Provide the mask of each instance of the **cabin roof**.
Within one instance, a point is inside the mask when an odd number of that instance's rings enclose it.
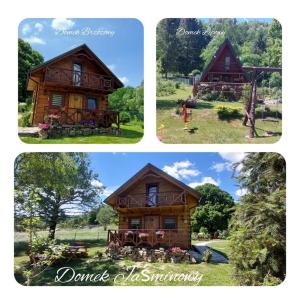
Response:
[[[217,60],[221,55],[226,46],[228,46],[236,59],[239,66],[244,73],[244,71],[242,67],[242,65],[238,57],[235,52],[231,43],[227,37],[222,44],[219,47],[212,59],[208,65],[202,73],[200,79],[200,81],[203,81],[207,74],[212,68],[216,62]]]
[[[30,70],[30,75],[34,72],[36,72],[53,63],[63,58],[73,54],[80,51],[85,51],[95,59],[96,63],[106,71],[108,75],[112,76],[116,81],[118,88],[124,86],[122,82],[119,79],[99,58],[86,44],[83,44],[79,46],[61,54],[35,67]]]
[[[187,185],[173,177],[168,174],[150,163],[146,165],[139,171],[127,181],[122,185],[114,192],[103,201],[107,204],[109,204],[110,199],[124,191],[133,185],[145,174],[150,171],[160,176],[166,180],[174,184],[175,185],[180,187],[196,198],[200,200],[201,196],[199,192]]]

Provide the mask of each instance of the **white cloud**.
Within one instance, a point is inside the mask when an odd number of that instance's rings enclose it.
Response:
[[[225,162],[221,163],[213,163],[213,165],[209,168],[217,172],[218,173],[225,171],[232,171],[232,163],[228,162]]]
[[[64,30],[68,30],[72,28],[75,24],[75,22],[69,19],[61,18],[55,18],[57,19],[53,19],[51,26],[53,29],[62,31]]]
[[[34,26],[37,31],[40,32],[43,30],[44,26],[44,25],[38,22],[38,24],[37,22]]]
[[[217,163],[213,163],[213,164],[210,169],[211,169],[219,173],[225,171],[232,171],[235,164],[237,164],[243,160],[245,158],[246,154],[247,153],[241,152],[219,152],[219,154],[222,158],[224,161],[225,162]],[[236,168],[237,171],[240,171],[242,167],[242,164],[239,164]]]
[[[102,194],[103,197],[106,198],[112,194],[117,188],[118,187],[113,186],[111,187],[109,187],[105,188]]]
[[[115,64],[112,64],[108,65],[108,68],[112,71],[114,71],[116,69],[116,65]]]
[[[26,41],[31,44],[37,44],[44,45],[47,43],[44,40],[38,37],[34,36],[30,36],[30,37],[23,39]]]
[[[25,24],[24,24],[21,30],[23,35],[25,35],[31,31],[31,28],[29,24],[27,23]]]
[[[195,188],[195,187],[203,185],[208,183],[218,186],[220,185],[220,180],[215,180],[214,178],[210,177],[203,177],[201,181],[197,182],[191,182],[189,185],[190,187]]]
[[[125,76],[123,77],[119,77],[119,79],[123,84],[127,84],[129,81],[129,79]]]
[[[241,161],[245,158],[246,154],[245,152],[219,152],[219,154],[223,159],[232,163],[236,163]]]
[[[246,195],[248,192],[247,188],[242,188],[238,189],[235,193],[236,196],[240,197]]]
[[[176,178],[177,179],[186,179],[200,175],[201,173],[199,170],[194,167],[194,164],[187,160],[185,161],[174,162],[172,165],[166,165],[163,167],[163,171]]]
[[[104,187],[103,183],[98,180],[93,179],[91,182],[91,185],[96,188],[103,188]]]

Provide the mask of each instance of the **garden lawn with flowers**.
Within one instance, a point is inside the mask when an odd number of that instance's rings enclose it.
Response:
[[[229,263],[206,263],[192,264],[188,262],[176,263],[166,262],[168,263],[158,262],[151,263],[143,261],[136,262],[126,258],[118,260],[114,260],[107,257],[104,253],[106,249],[107,230],[105,232],[101,226],[96,228],[68,229],[57,230],[56,239],[63,243],[72,243],[74,240],[79,241],[87,247],[88,253],[88,257],[76,258],[69,258],[52,265],[32,280],[31,285],[45,285],[49,286],[62,285],[164,285],[235,285],[236,283],[233,277],[233,266]],[[30,259],[26,254],[26,250],[28,246],[28,242],[26,233],[20,232],[15,232],[15,278],[20,284],[25,284],[25,279],[23,273],[24,268]],[[106,282],[75,281],[65,282],[55,282],[58,270],[63,267],[68,267],[70,271],[79,274],[102,274],[106,270],[110,277]],[[229,256],[229,242],[224,240],[219,240],[211,243],[211,248],[222,252],[224,255]],[[192,277],[195,274],[203,275],[199,282],[195,281],[171,280],[175,274],[190,274]],[[42,237],[47,235],[47,231],[42,231],[37,234]],[[172,252],[180,254],[182,249],[173,249]],[[142,276],[147,273],[149,277]],[[118,280],[114,280],[118,274]],[[72,277],[66,278],[66,280]]]
[[[188,124],[188,128],[193,129],[191,132],[184,130],[185,125],[180,114],[182,108],[176,103],[180,99],[187,99],[192,93],[192,88],[189,86],[184,86],[171,95],[157,97],[157,135],[163,143],[180,144],[190,144],[199,143],[203,144],[220,143],[274,143],[280,139],[282,132],[282,122],[280,118],[267,118],[263,120],[262,106],[258,105],[257,110],[256,129],[259,136],[253,139],[247,138],[249,128],[242,125],[244,110],[244,104],[240,102],[198,101],[196,108],[191,108],[191,119]],[[281,104],[270,106],[271,114],[274,116],[281,114]]]

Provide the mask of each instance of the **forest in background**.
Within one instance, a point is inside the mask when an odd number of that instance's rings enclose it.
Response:
[[[162,95],[161,90],[166,89],[161,79],[167,79],[174,76],[194,76],[201,73],[210,62],[219,47],[227,37],[230,41],[243,66],[264,66],[281,67],[282,63],[282,32],[281,25],[278,21],[274,19],[270,22],[262,21],[241,21],[237,19],[210,19],[206,22],[202,22],[200,19],[190,18],[178,19],[180,18],[163,19],[157,26],[157,49],[156,53],[158,78],[157,91],[157,95]],[[277,88],[281,89],[281,74],[275,73],[263,75],[259,83],[261,87]]]

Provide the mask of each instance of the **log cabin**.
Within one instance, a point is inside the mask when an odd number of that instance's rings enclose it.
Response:
[[[225,94],[234,91],[234,100],[239,98],[242,93],[244,84],[249,82],[247,75],[244,70],[240,61],[234,50],[232,45],[228,39],[224,39],[226,40],[221,44],[213,57],[211,61],[202,73],[199,79],[194,81],[193,86],[193,95],[196,96],[205,90],[221,92]]]
[[[200,199],[200,194],[195,190],[151,164],[148,164],[132,177],[107,198],[103,201],[112,207],[117,212],[119,221],[118,230],[108,230],[108,243],[117,241],[120,246],[130,245],[138,247],[179,247],[183,249],[187,249],[191,247],[191,231],[190,218],[192,213],[199,203]]]
[[[83,44],[44,63],[32,69],[28,75],[27,86],[27,90],[32,92],[33,111],[32,120],[32,125],[36,126],[40,123],[45,123],[50,115],[56,115],[62,125],[91,124],[106,128],[111,126],[114,122],[119,128],[119,113],[115,111],[108,111],[108,95],[117,89],[123,87],[122,83],[96,55],[92,51],[87,45]]]

